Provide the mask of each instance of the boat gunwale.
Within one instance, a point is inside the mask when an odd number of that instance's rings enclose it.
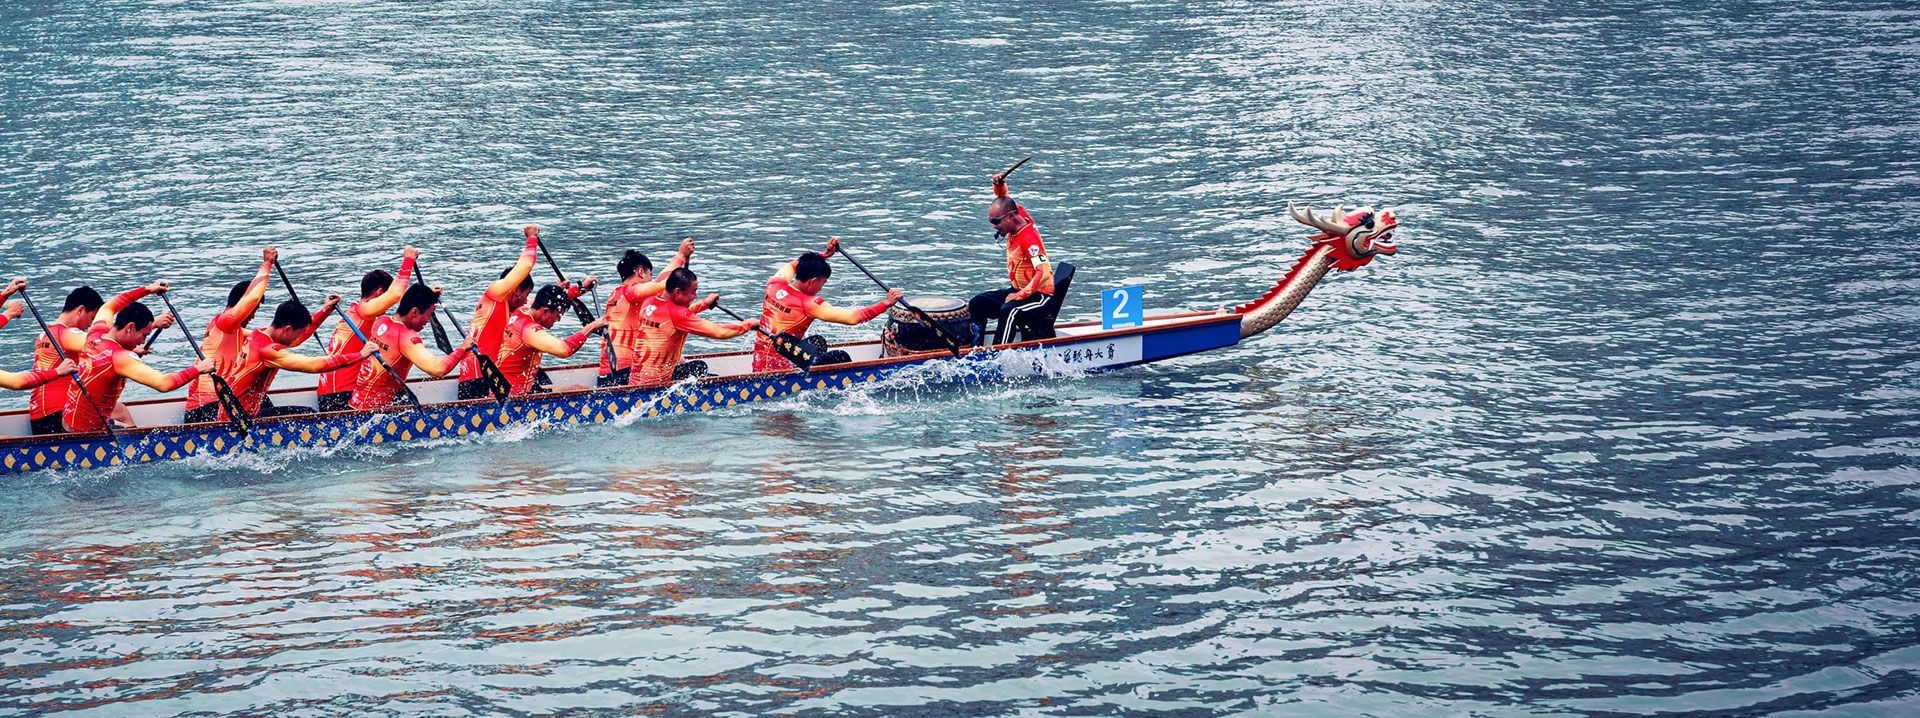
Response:
[[[984,347],[965,347],[960,358],[972,356],[981,350],[1006,351],[1148,333],[1240,319],[1241,313],[1223,309],[1143,317],[1142,325],[1084,334],[1064,335]],[[916,362],[952,356],[950,351],[940,349],[830,365],[808,373],[795,368],[699,378],[698,384],[717,384],[787,375],[821,374],[893,364]],[[403,415],[419,411],[476,406],[495,402],[490,397],[423,404],[419,408],[355,409],[255,418],[255,425],[352,418],[356,416]],[[509,398],[509,402],[539,401],[657,390],[681,383],[670,381],[545,393]],[[105,431],[0,437],[0,448],[37,443],[56,443],[109,437]],[[218,428],[231,422],[215,421],[207,422],[142,426],[115,430],[116,437],[138,437],[177,430]],[[689,361],[751,354],[751,349],[693,355],[683,359]],[[128,406],[142,406],[182,401],[178,396],[129,402]],[[877,339],[829,345],[833,347],[849,347],[879,344]],[[1098,320],[1056,325],[1056,329],[1100,325]],[[269,390],[268,395],[311,391],[303,387]],[[550,367],[556,371],[598,366],[590,363]],[[0,416],[27,413],[26,409],[0,412]],[[1149,325],[1150,321],[1184,320],[1169,324]]]

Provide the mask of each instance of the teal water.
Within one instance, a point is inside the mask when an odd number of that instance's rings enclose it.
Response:
[[[692,235],[704,286],[748,302],[774,264],[838,234],[878,272],[920,292],[964,297],[998,282],[1004,261],[984,222],[988,174],[1032,154],[1013,181],[1056,257],[1082,267],[1069,313],[1091,314],[1094,290],[1139,281],[1158,310],[1212,309],[1264,291],[1305,248],[1284,203],[1396,205],[1403,253],[1324,284],[1276,331],[1230,349],[1110,374],[953,389],[907,382],[710,414],[383,451],[347,451],[11,477],[0,483],[0,713],[91,715],[1905,715],[1920,707],[1919,273],[1902,226],[1920,204],[1920,13],[1901,3],[1629,2],[1557,7],[1484,3],[862,3],[124,2],[98,1],[0,6],[0,249],[46,305],[78,281],[116,289],[164,276],[197,327],[272,242],[303,286],[340,291],[415,243],[433,277],[466,302],[515,254],[518,225],[541,223],[568,271],[606,273],[627,246],[661,257]],[[879,296],[844,264],[827,293],[847,305]],[[0,356],[26,365],[31,324],[0,330]],[[189,361],[176,335],[153,362],[171,369]]]

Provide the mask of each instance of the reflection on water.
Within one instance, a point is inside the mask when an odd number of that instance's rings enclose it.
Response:
[[[749,303],[775,265],[837,233],[881,276],[919,293],[966,298],[998,278],[1005,258],[983,225],[987,174],[1032,153],[1013,181],[1057,257],[1081,267],[1068,314],[1091,315],[1097,289],[1140,282],[1155,309],[1208,310],[1266,289],[1303,251],[1284,202],[1394,204],[1402,214],[1402,254],[1327,280],[1283,326],[1243,346],[1101,376],[1052,375],[954,387],[975,365],[713,414],[527,430],[413,447],[361,447],[12,478],[0,485],[0,711],[94,715],[1148,714],[1152,715],[1907,714],[1916,703],[1920,491],[1916,271],[1893,228],[1916,206],[1914,12],[1879,3],[1511,6],[1483,4],[783,4],[89,2],[1,7],[0,247],[46,305],[77,280],[110,290],[166,276],[197,325],[265,243],[278,244],[303,291],[341,290],[412,242],[454,295],[468,297],[513,257],[517,225],[540,222],[567,271],[603,274],[629,245],[661,258],[692,235],[703,287]],[[880,292],[844,266],[827,293],[846,305]],[[0,330],[0,355],[25,359],[31,331]],[[176,334],[155,362],[185,365]]]

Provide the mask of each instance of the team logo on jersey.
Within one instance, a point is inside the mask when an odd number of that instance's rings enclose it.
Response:
[[[655,312],[657,308],[657,305],[649,305],[644,309],[643,315],[647,317],[652,317]]]
[[[788,291],[783,289],[784,290],[778,290],[776,294],[776,299],[780,300],[784,300],[788,295]]]

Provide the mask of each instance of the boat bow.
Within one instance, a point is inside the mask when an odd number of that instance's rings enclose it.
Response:
[[[1308,237],[1313,244],[1281,280],[1256,300],[1236,307],[1231,311],[1241,316],[1240,338],[1245,339],[1270,329],[1288,316],[1331,270],[1350,271],[1370,263],[1375,256],[1397,254],[1397,247],[1392,241],[1392,235],[1397,226],[1397,220],[1391,207],[1377,211],[1364,207],[1347,214],[1340,205],[1325,219],[1314,216],[1311,208],[1296,210],[1289,202],[1288,209],[1293,219],[1320,231]]]

